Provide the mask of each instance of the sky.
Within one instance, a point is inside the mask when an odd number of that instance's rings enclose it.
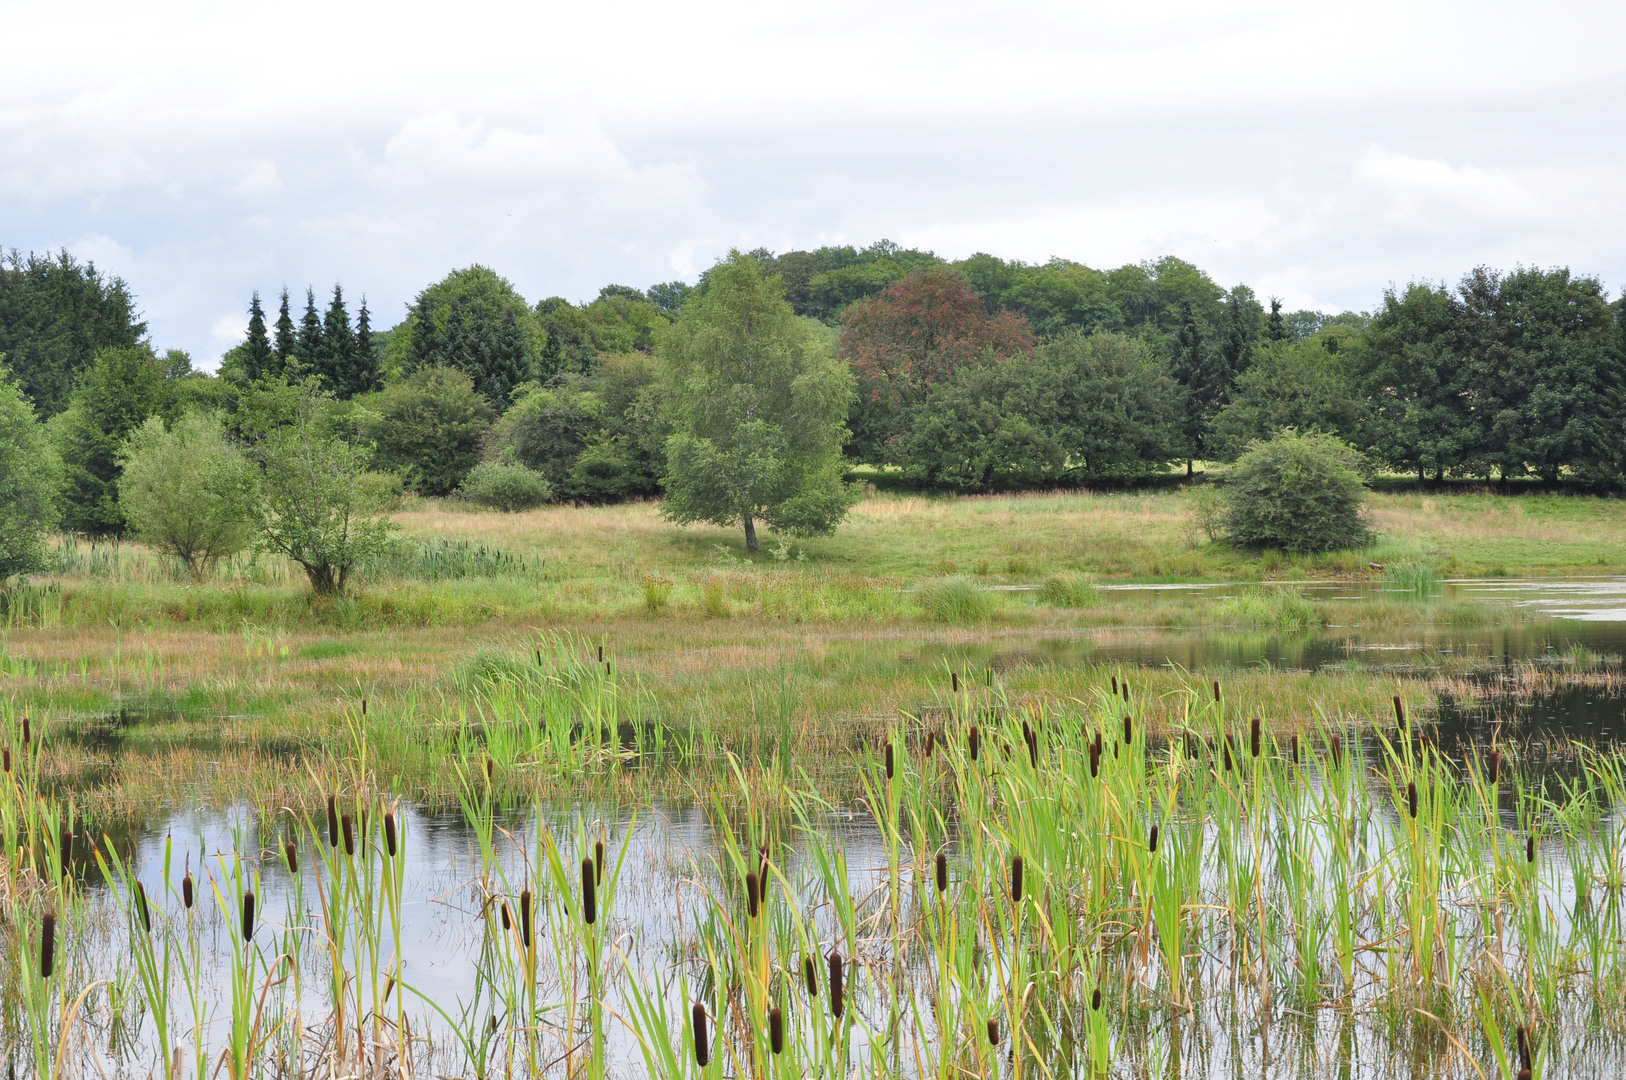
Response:
[[[1294,308],[1371,310],[1389,284],[1457,279],[1473,266],[1562,265],[1600,277],[1615,295],[1626,282],[1626,143],[1619,118],[1626,89],[1626,4],[1592,2],[1216,0],[1163,3],[762,2],[445,3],[0,0],[0,246],[28,251],[65,247],[130,283],[158,348],[185,348],[203,368],[241,339],[251,290],[364,294],[379,326],[396,323],[419,288],[476,261],[502,272],[529,299],[592,300],[602,285],[690,280],[732,247],[780,250],[889,239],[955,259],[980,251],[1028,262],[1063,257],[1104,268],[1173,254]]]

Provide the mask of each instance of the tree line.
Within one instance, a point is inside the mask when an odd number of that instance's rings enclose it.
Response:
[[[1561,269],[1472,270],[1456,285],[1420,282],[1386,291],[1373,313],[1290,312],[1173,257],[1104,271],[1061,259],[1032,265],[981,254],[956,262],[884,241],[870,246],[734,253],[691,283],[607,287],[584,305],[553,297],[532,304],[494,270],[472,265],[422,289],[393,327],[376,329],[364,296],[353,318],[339,284],[323,310],[310,287],[297,321],[285,287],[270,318],[256,292],[248,299],[245,337],[210,376],[179,351],[156,352],[126,284],[63,252],[0,260],[0,361],[58,461],[62,526],[94,536],[128,530],[120,493],[131,437],[154,417],[169,432],[187,414],[212,413],[229,443],[246,448],[277,394],[319,398],[317,428],[364,452],[370,484],[436,497],[506,485],[504,499],[597,502],[660,494],[678,516],[732,499],[732,521],[808,529],[850,497],[828,480],[835,465],[867,467],[927,489],[973,491],[1131,480],[1236,457],[1284,429],[1329,434],[1351,446],[1369,466],[1435,479],[1529,477],[1618,487],[1626,467],[1626,320],[1598,279]],[[783,438],[802,415],[816,415],[823,434],[804,453]],[[727,329],[731,305],[759,311],[764,338]],[[741,389],[766,372],[803,384]]]

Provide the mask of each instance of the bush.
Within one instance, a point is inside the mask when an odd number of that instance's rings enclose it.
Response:
[[[1251,547],[1281,547],[1293,552],[1314,552],[1361,546],[1372,538],[1362,511],[1367,487],[1362,475],[1362,459],[1352,448],[1331,436],[1317,433],[1301,434],[1289,429],[1267,442],[1255,442],[1224,475],[1226,504],[1225,527],[1231,543]]]
[[[1386,567],[1384,576],[1386,584],[1393,590],[1412,594],[1420,598],[1424,598],[1437,594],[1441,589],[1442,577],[1432,566],[1419,562],[1399,562]]]
[[[464,497],[475,503],[508,513],[531,509],[548,501],[553,495],[552,487],[541,473],[517,464],[488,463],[477,465],[469,474],[462,487]]]
[[[215,563],[242,550],[249,541],[254,516],[253,475],[241,453],[227,441],[220,422],[213,414],[192,413],[180,417],[168,431],[158,416],[151,417],[131,434],[120,457],[119,502],[135,537],[179,562],[194,580],[200,580]]]
[[[923,582],[917,591],[917,600],[924,612],[935,621],[951,623],[983,622],[993,616],[993,599],[988,591],[967,577],[955,575]]]
[[[1089,576],[1070,572],[1051,575],[1043,583],[1039,591],[1039,598],[1042,603],[1055,607],[1068,608],[1082,608],[1092,606],[1099,601],[1099,593]]]
[[[1325,620],[1319,608],[1292,587],[1255,587],[1218,600],[1216,610],[1221,619],[1239,626],[1275,629],[1290,632],[1303,632],[1324,625]]]
[[[398,473],[408,488],[421,495],[442,496],[454,492],[478,462],[481,440],[496,416],[487,400],[475,391],[473,380],[464,371],[434,366],[411,374],[404,381],[357,400],[357,425],[362,437],[375,445],[374,467]]]
[[[43,570],[50,561],[44,535],[57,521],[58,493],[62,480],[62,466],[46,436],[45,428],[37,421],[33,407],[4,367],[0,367],[0,585],[13,576]]]
[[[671,580],[655,576],[646,576],[640,581],[646,607],[653,613],[660,613],[667,607],[674,584]]]

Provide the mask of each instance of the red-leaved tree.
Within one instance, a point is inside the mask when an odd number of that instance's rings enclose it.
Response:
[[[851,451],[866,462],[893,462],[930,387],[970,364],[1028,354],[1034,343],[1025,319],[1009,312],[991,315],[957,269],[934,266],[908,275],[876,295],[850,307],[845,314],[840,347],[857,378],[858,399],[853,414]]]

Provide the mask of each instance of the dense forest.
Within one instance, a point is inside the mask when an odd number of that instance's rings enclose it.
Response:
[[[662,346],[686,309],[706,303],[721,269],[745,259],[805,329],[784,331],[800,355],[829,354],[850,376],[844,432],[837,438],[847,465],[927,489],[973,491],[1125,481],[1237,458],[1251,443],[1288,429],[1334,435],[1372,467],[1435,481],[1458,477],[1618,486],[1626,469],[1626,309],[1596,279],[1561,269],[1471,270],[1456,284],[1417,282],[1382,293],[1372,313],[1289,312],[1241,284],[1226,289],[1194,265],[1173,257],[1104,271],[1057,258],[1039,266],[978,254],[956,263],[885,241],[870,246],[737,254],[690,283],[606,287],[588,304],[552,297],[531,304],[494,270],[472,265],[422,289],[395,326],[376,328],[363,295],[352,313],[341,284],[322,298],[307,288],[301,305],[280,285],[273,305],[248,298],[245,338],[207,375],[185,353],[155,349],[127,284],[70,255],[9,254],[0,264],[0,359],[61,457],[65,526],[95,536],[124,530],[118,487],[126,441],[155,415],[168,427],[190,412],[213,411],[241,439],[245,397],[274,384],[320,388],[325,426],[367,452],[370,469],[423,496],[456,494],[481,463],[530,469],[553,500],[600,502],[663,492],[682,388],[661,373],[674,363]]]

